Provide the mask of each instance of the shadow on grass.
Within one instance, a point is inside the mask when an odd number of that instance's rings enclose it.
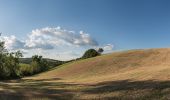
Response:
[[[162,100],[169,100],[170,98],[170,81],[156,81],[152,80],[142,81],[133,81],[129,80],[115,81],[109,81],[91,85],[85,84],[74,84],[55,81],[58,80],[62,80],[58,78],[53,78],[55,79],[47,79],[35,80],[29,79],[8,81],[0,82],[0,100],[70,100],[81,99],[79,98],[94,100],[92,99],[109,100]],[[95,95],[95,97],[90,98],[90,95]],[[78,97],[76,96],[79,92],[80,95]],[[83,95],[86,95],[86,98],[83,98]],[[118,96],[113,94],[118,93]]]
[[[66,89],[69,87],[77,87],[80,85],[78,84],[68,84],[61,82],[54,82],[57,80],[62,80],[58,78],[54,78],[52,79],[45,79],[37,80],[27,79],[21,80],[23,79],[17,80],[13,80],[0,82],[0,100],[33,100],[31,99],[40,100],[71,100],[73,97],[75,93],[75,91],[74,90]]]
[[[93,87],[84,91],[82,91],[86,94],[91,94],[100,95],[109,93],[113,93],[111,95],[107,96],[100,97],[100,99],[105,100],[170,100],[170,81],[153,81],[155,80],[139,81],[124,80],[120,81],[112,81],[104,82],[93,85],[90,85]],[[116,93],[116,92],[120,94],[118,95],[115,96],[114,93]]]

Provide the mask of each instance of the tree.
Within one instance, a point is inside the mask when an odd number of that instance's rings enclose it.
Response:
[[[98,56],[99,55],[101,54],[94,49],[90,49],[86,51],[82,57],[84,59]]]
[[[5,79],[20,77],[19,66],[19,58],[22,57],[22,53],[20,51],[8,53],[8,52],[5,48],[4,44],[5,44],[4,42],[0,41],[0,79]]]
[[[5,60],[5,56],[4,52],[5,54],[4,42],[1,42],[0,40],[0,78],[2,78],[6,75],[5,72],[5,62],[4,64]]]
[[[103,48],[99,48],[98,50],[98,54],[99,52],[100,54],[104,52]]]
[[[48,63],[45,59],[44,60],[42,56],[34,55],[33,57],[32,55],[32,60],[31,65],[33,68],[33,73],[38,73],[44,71],[48,69]]]
[[[15,77],[19,77],[21,73],[20,74],[19,65],[19,58],[22,57],[22,53],[19,51],[15,52],[8,53],[8,54],[6,58],[6,66],[8,69],[10,73],[10,77],[17,78]]]

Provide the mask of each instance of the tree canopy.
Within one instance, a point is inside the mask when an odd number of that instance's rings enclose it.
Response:
[[[5,42],[0,41],[0,79],[8,79],[13,77],[17,78],[15,77],[20,77],[19,64],[19,58],[22,57],[22,53],[20,51],[14,52],[9,53],[5,48],[4,43]]]
[[[94,49],[90,49],[86,51],[82,57],[84,59],[98,56],[99,55],[101,54]]]

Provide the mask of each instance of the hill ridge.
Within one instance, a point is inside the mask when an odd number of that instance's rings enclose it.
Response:
[[[40,74],[33,78],[55,78],[55,77],[63,79],[68,81],[83,82],[93,82],[106,81],[112,79],[136,79],[141,80],[146,79],[150,79],[155,78],[153,79],[161,78],[160,74],[162,75],[164,70],[170,70],[170,48],[161,48],[157,49],[152,49],[132,50],[124,51],[120,52],[116,52],[111,54],[107,54],[100,56],[83,60],[81,60],[62,65],[59,67],[50,71]],[[169,75],[168,73],[163,79],[166,79],[166,76],[168,77]]]

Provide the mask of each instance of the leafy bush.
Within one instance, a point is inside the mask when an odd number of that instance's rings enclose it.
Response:
[[[36,74],[47,70],[50,68],[47,61],[46,60],[41,57],[43,56],[34,55],[36,56],[32,56],[32,59],[31,64],[20,64],[20,70],[22,74],[22,76],[28,76]]]
[[[104,52],[104,49],[103,48],[99,48],[97,52],[100,53],[100,54]]]
[[[22,76],[28,76],[33,74],[33,67],[32,67],[28,64],[20,64],[20,69]]]
[[[90,49],[86,51],[82,57],[84,59],[98,56],[99,55],[101,54],[94,49]]]
[[[31,67],[32,66],[34,70],[34,73],[36,73],[44,71],[48,69],[48,64],[46,60],[41,57],[43,56],[40,56],[36,55],[32,57]]]
[[[22,57],[22,53],[20,51],[9,53],[8,52],[5,48],[4,46],[4,42],[0,42],[0,79],[3,79],[16,78],[20,77],[19,62],[19,58]]]
[[[20,59],[21,56],[22,58],[22,53],[20,51],[14,52],[9,53],[8,50],[6,50],[4,46],[4,42],[1,42],[0,40],[0,80],[2,79],[6,79],[19,78],[23,76],[26,76],[31,75],[45,71],[51,68],[51,66],[55,66],[60,65],[66,62],[54,60],[48,59],[47,60],[42,58],[42,56],[40,56],[36,55],[31,58],[31,61],[23,60],[25,59]],[[30,64],[20,64],[21,61],[26,62],[30,62]]]

